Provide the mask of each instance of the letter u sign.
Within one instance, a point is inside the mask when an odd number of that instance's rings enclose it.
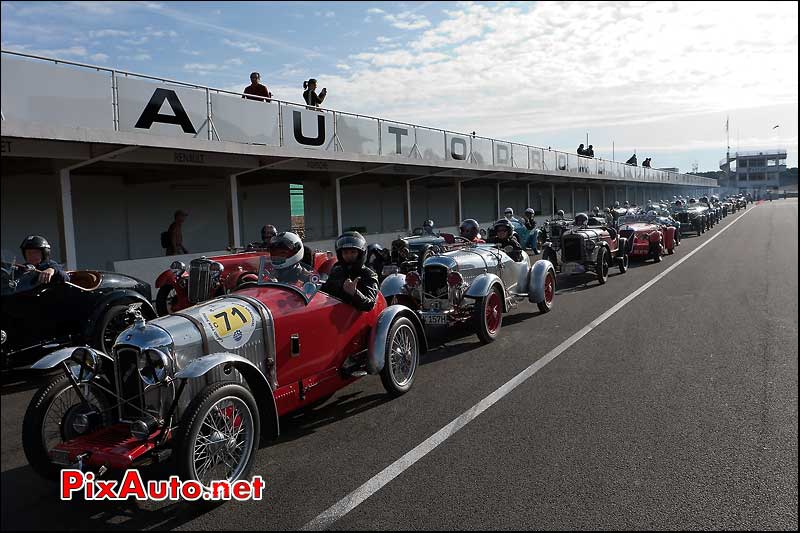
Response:
[[[308,137],[303,134],[302,127],[302,115],[300,111],[294,109],[293,114],[293,127],[294,137],[297,142],[304,145],[313,146],[322,146],[325,140],[325,117],[321,114],[317,115],[317,137]]]

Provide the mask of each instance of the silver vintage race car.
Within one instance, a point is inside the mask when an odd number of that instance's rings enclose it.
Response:
[[[461,249],[447,252],[427,258],[420,273],[416,271],[388,276],[381,284],[381,291],[387,301],[406,305],[417,311],[425,326],[444,326],[458,322],[472,321],[482,343],[492,342],[497,336],[501,327],[503,314],[517,307],[518,303],[526,300],[537,305],[543,314],[552,308],[555,291],[556,275],[553,265],[548,260],[538,260],[532,266],[529,256],[523,252],[519,261],[515,261],[507,252],[491,244],[474,244]]]

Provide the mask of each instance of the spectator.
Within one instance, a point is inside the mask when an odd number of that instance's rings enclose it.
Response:
[[[303,97],[307,105],[317,107],[322,103],[325,98],[328,90],[324,87],[318,96],[315,91],[317,86],[317,80],[312,78],[303,82],[303,88],[306,89],[303,93]]]
[[[584,156],[586,155],[586,151],[584,148],[584,144],[581,143],[578,147],[577,150],[577,154],[580,156]]]
[[[594,157],[593,145],[589,145],[584,154],[587,157]]]
[[[647,158],[643,161],[642,166],[643,167],[651,168],[651,158]]]
[[[166,255],[168,256],[172,255],[187,254],[188,250],[183,246],[182,235],[182,225],[188,216],[188,214],[185,210],[179,209],[174,214],[174,221],[169,227],[166,233]],[[162,233],[162,246],[164,243],[164,236]]]
[[[630,165],[637,166],[637,158],[635,152],[626,162],[626,164]]]
[[[252,72],[250,75],[251,84],[245,88],[243,92],[250,95],[257,95],[255,96],[247,96],[243,95],[242,98],[270,102],[269,98],[272,98],[272,93],[268,91],[267,87],[260,83],[260,74],[257,72]],[[266,98],[259,98],[264,97]]]

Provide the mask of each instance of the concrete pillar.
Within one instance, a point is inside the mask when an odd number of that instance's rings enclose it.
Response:
[[[64,252],[66,270],[73,270],[77,268],[77,263],[73,214],[72,205],[70,169],[63,169],[59,171],[60,183],[60,218],[59,223],[61,231],[60,230],[61,247]]]
[[[551,183],[551,217],[555,215],[556,210],[555,209],[555,185]]]
[[[229,175],[228,186],[228,211],[229,237],[230,245],[234,247],[241,247],[241,231],[238,190],[238,177],[235,175]]]
[[[575,214],[575,194],[574,185],[571,185],[571,214],[574,218]]]
[[[496,196],[497,214],[497,218],[498,220],[502,217],[500,199],[500,183],[499,180],[496,184]]]

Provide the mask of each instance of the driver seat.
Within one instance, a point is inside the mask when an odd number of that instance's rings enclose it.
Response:
[[[102,274],[95,271],[72,271],[68,272],[70,279],[69,283],[73,284],[83,290],[90,291],[97,289],[102,280]]]

